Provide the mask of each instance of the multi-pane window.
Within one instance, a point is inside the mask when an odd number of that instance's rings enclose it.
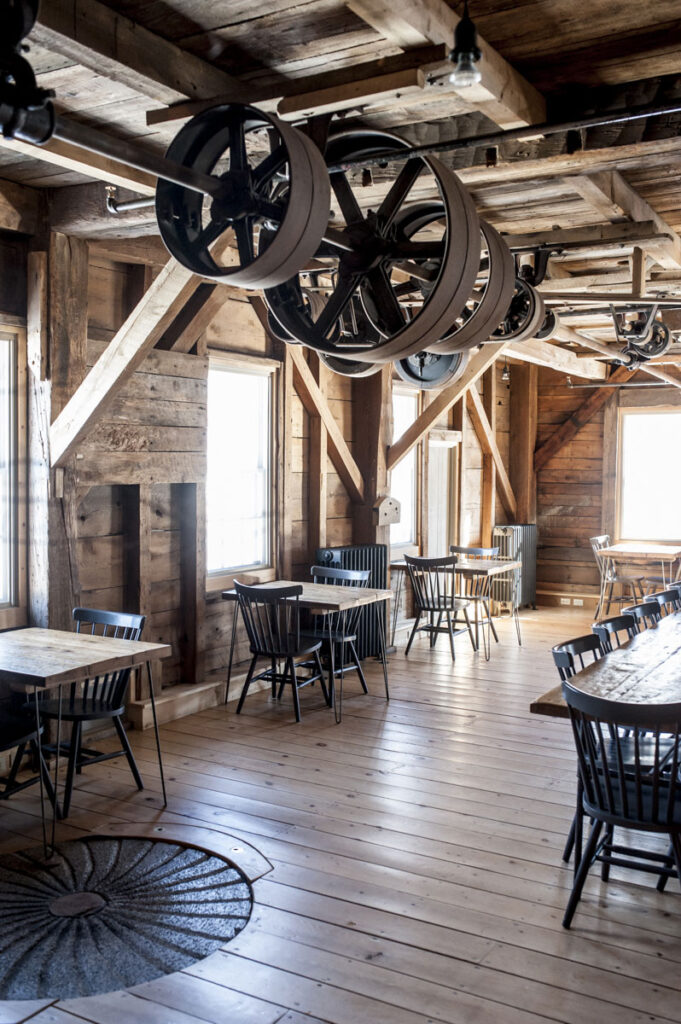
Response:
[[[393,469],[391,479],[391,495],[401,503],[401,518],[399,522],[390,526],[390,541],[392,546],[412,545],[417,543],[417,451],[415,446]],[[393,390],[393,438],[398,439],[416,419],[418,414],[418,397],[416,393]]]
[[[239,569],[271,566],[272,526],[272,375],[270,370],[243,370],[216,359],[211,364],[208,376],[208,415],[206,508],[207,518],[206,552],[208,573],[227,573]]]
[[[676,454],[681,446],[681,410],[659,409],[621,410],[619,446],[618,487],[618,535],[622,540],[681,541],[681,477],[677,471]]]

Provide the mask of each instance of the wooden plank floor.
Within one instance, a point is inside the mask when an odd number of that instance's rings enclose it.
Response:
[[[148,788],[138,794],[122,760],[92,767],[78,779],[70,821],[60,829],[63,837],[99,828],[108,821],[185,822],[224,830],[255,846],[274,866],[255,886],[256,905],[249,927],[222,951],[182,972],[124,992],[26,1008],[0,1003],[0,1024],[29,1019],[36,1024],[124,1024],[228,1024],[423,1024],[533,1024],[540,1021],[611,1024],[681,1021],[681,898],[675,883],[661,896],[649,877],[615,869],[607,886],[593,873],[569,934],[560,925],[572,875],[560,856],[573,811],[575,765],[568,723],[529,716],[529,701],[555,683],[550,645],[588,630],[589,616],[578,611],[543,609],[522,614],[524,647],[518,648],[512,624],[504,619],[490,663],[471,652],[465,636],[457,638],[457,663],[453,669],[444,636],[435,652],[417,640],[408,660],[401,649],[390,658],[391,703],[382,700],[382,678],[374,663],[369,668],[371,697],[360,695],[352,679],[340,727],[312,689],[304,692],[302,724],[295,725],[290,705],[272,707],[263,693],[250,697],[240,718],[230,709],[212,709],[162,728],[169,785],[170,809],[160,812],[151,733],[131,735]],[[2,807],[6,848],[26,845],[26,836],[39,837],[36,797],[29,791]]]

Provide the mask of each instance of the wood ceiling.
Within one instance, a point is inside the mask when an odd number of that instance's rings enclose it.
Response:
[[[613,108],[681,97],[681,11],[677,0],[638,4],[617,0],[472,0],[471,13],[484,40],[484,83],[480,92],[454,92],[447,82],[445,56],[460,5],[444,0],[200,0],[43,0],[29,55],[41,86],[57,91],[56,109],[68,116],[162,152],[199,101],[226,96],[299,116],[300,110],[333,97],[348,96],[343,122],[396,130],[414,143],[448,139],[541,120],[596,108]],[[547,241],[566,231],[589,231],[593,246],[552,259],[550,289],[597,289],[632,290],[631,257],[636,245],[645,251],[646,287],[681,296],[681,209],[679,115],[582,132],[578,142],[560,135],[499,146],[493,167],[486,149],[467,149],[447,156],[471,191],[481,214],[504,233]],[[132,194],[152,194],[153,181],[52,142],[48,152],[0,139],[0,178],[51,191],[52,226],[97,239],[156,233],[149,210],[114,218],[104,212],[104,183],[128,184]],[[385,186],[379,173],[366,195],[367,205]],[[381,81],[378,93],[365,85],[368,79]]]

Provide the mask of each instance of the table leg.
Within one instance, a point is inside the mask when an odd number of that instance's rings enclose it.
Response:
[[[386,651],[385,630],[385,626],[384,622],[385,618],[384,602],[376,602],[375,604],[379,634],[379,656],[382,663],[386,696],[386,700],[390,700],[388,680],[387,655]]]
[[[45,764],[42,746],[39,691],[36,687],[34,691],[34,700],[36,719],[36,743],[38,754],[38,768],[42,826],[43,852],[46,860],[53,854],[56,842],[56,821],[59,816],[58,787],[58,779],[61,738],[62,712],[62,687],[61,684],[58,688],[58,707],[55,760],[52,811],[51,838],[48,844],[45,808],[45,780],[43,776],[43,765]]]
[[[226,686],[225,706],[228,702],[233,660],[237,629],[239,607],[238,600],[234,606],[231,640]]]
[[[151,666],[151,662],[147,660],[147,671],[149,686],[149,690],[152,713],[155,738],[159,768],[159,772],[162,789],[164,807],[168,805],[164,774],[159,731],[158,724]]]
[[[397,583],[393,609],[391,619],[392,617],[391,630],[391,646],[395,646],[396,629],[397,625],[400,604],[403,586],[403,581],[404,573],[400,572],[397,572]]]

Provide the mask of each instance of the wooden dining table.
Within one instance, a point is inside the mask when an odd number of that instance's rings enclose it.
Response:
[[[571,685],[592,695],[625,703],[655,704],[678,703],[681,699],[681,613],[677,612],[667,616],[600,659],[588,665],[571,678]],[[561,684],[550,689],[530,704],[530,713],[569,719],[568,708],[563,698]]]
[[[667,544],[639,541],[641,542],[621,541],[598,550],[599,556],[608,557],[619,562],[629,562],[642,563],[647,565],[660,562],[663,580],[671,582],[673,565],[681,559],[681,545],[675,544]],[[665,570],[665,565],[669,568],[668,578]]]
[[[286,580],[277,580],[257,585],[263,589],[273,589],[291,587],[301,587],[302,591],[298,599],[300,606],[309,610],[314,614],[323,614],[327,612],[346,612],[362,607],[375,605],[380,647],[379,657],[382,663],[386,696],[389,700],[389,692],[384,619],[379,610],[382,603],[392,600],[392,590],[354,586],[343,586]],[[331,685],[336,721],[340,722],[342,710],[342,689],[339,703],[336,698],[336,688],[334,684],[334,644],[329,637],[331,664]],[[227,681],[227,698],[228,698],[236,639],[238,617],[236,610],[233,618]],[[233,602],[238,602],[238,596],[235,589],[222,591],[222,599]]]
[[[39,715],[39,695],[44,689],[56,690],[59,699],[65,685],[126,668],[141,668],[146,667],[164,806],[167,800],[152,674],[152,662],[171,656],[173,648],[169,645],[42,628],[24,628],[0,633],[0,682],[10,689],[23,692],[34,699],[37,715]],[[57,793],[59,758],[58,754],[61,740],[58,721],[56,741],[55,776],[55,794]],[[51,847],[55,840],[56,810],[53,809]],[[45,806],[41,778],[41,807]],[[43,836],[46,855],[48,846],[45,830]],[[38,747],[41,752],[40,732],[37,738]]]

